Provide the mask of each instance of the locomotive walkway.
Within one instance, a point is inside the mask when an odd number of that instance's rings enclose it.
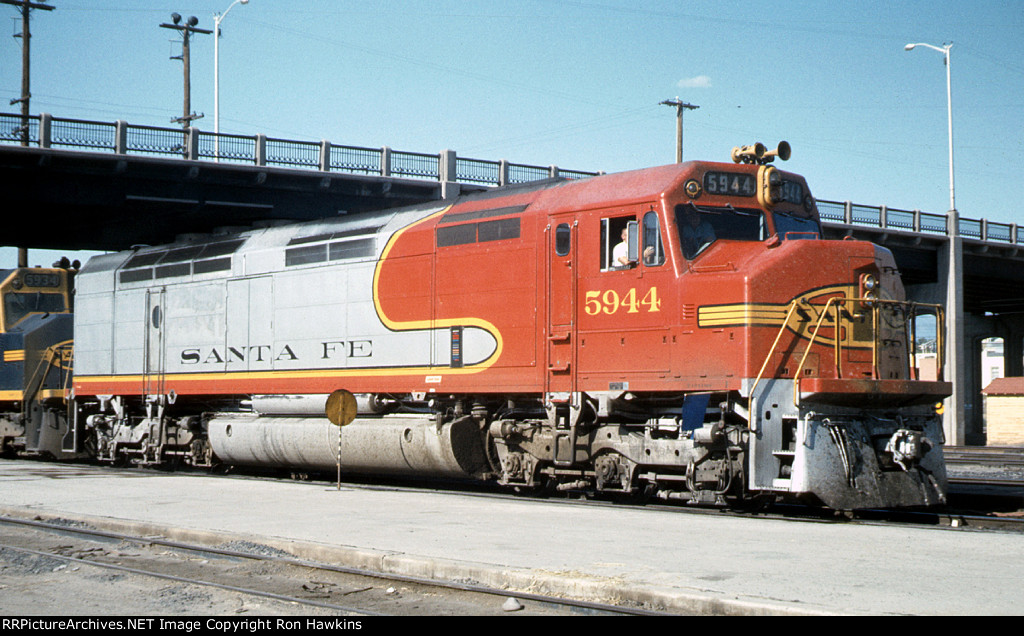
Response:
[[[983,615],[1018,614],[1024,597],[1024,537],[1018,534],[950,529],[798,522],[708,514],[683,514],[639,508],[601,507],[531,499],[510,500],[470,494],[373,488],[305,482],[285,482],[110,469],[9,460],[0,462],[0,516],[83,522],[105,530],[217,545],[241,539],[281,549],[301,558],[406,575],[475,582],[509,589],[568,595],[595,601],[650,603],[682,612],[725,614],[854,614]],[[41,613],[60,614],[60,607],[39,608]]]

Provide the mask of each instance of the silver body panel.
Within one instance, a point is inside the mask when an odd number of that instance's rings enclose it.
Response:
[[[391,330],[382,322],[374,302],[374,276],[378,260],[392,235],[412,223],[444,209],[440,204],[430,207],[242,232],[240,245],[230,255],[230,269],[200,273],[200,260],[193,261],[191,273],[160,278],[160,261],[150,268],[156,276],[134,281],[125,273],[144,275],[147,268],[131,268],[132,260],[192,245],[225,241],[215,236],[172,245],[92,258],[79,274],[76,301],[76,373],[83,376],[180,374],[325,369],[447,366],[451,361],[451,329]],[[497,349],[497,339],[484,329],[466,326],[463,333],[461,364],[470,365],[487,360]],[[305,263],[288,260],[297,250],[354,246],[353,257]]]

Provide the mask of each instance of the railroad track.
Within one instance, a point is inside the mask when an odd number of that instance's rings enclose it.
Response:
[[[1024,466],[1024,448],[1018,447],[947,447],[942,450],[947,463],[965,464],[970,463],[998,466]]]
[[[21,527],[56,535],[90,541],[121,542],[141,547],[157,547],[207,558],[281,566],[295,572],[290,579],[310,581],[298,586],[302,593],[285,593],[273,588],[280,578],[244,577],[249,583],[240,586],[218,568],[204,567],[204,577],[174,573],[174,559],[141,559],[139,563],[130,565],[112,561],[111,552],[100,548],[60,545],[48,550],[40,550],[0,540],[0,564],[12,552],[44,559],[56,559],[69,565],[86,566],[230,592],[238,595],[298,605],[347,616],[371,617],[411,613],[407,610],[391,612],[368,609],[376,604],[356,601],[359,594],[385,588],[395,590],[399,585],[408,595],[410,586],[417,597],[433,597],[454,592],[460,594],[456,606],[475,614],[488,607],[502,606],[502,611],[515,611],[527,606],[545,615],[566,615],[573,614],[662,616],[667,614],[647,609],[612,605],[490,588],[484,586],[397,575],[304,560],[255,544],[243,549],[216,547],[152,537],[143,537],[72,525],[0,516],[0,525]],[[331,575],[344,575],[344,586],[327,581]],[[332,599],[353,597],[352,603],[341,603]],[[124,551],[113,552],[116,558],[125,559]],[[331,597],[327,600],[310,596]]]
[[[1012,447],[950,447],[943,450],[951,484],[959,484],[983,487],[1006,488],[1024,488],[1024,448]]]

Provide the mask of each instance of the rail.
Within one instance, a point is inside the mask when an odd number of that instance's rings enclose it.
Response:
[[[434,154],[392,150],[388,147],[374,148],[333,144],[326,140],[317,142],[272,138],[262,135],[215,134],[194,128],[168,128],[129,124],[125,121],[104,122],[54,117],[46,113],[25,117],[19,114],[0,113],[0,144],[105,152],[127,155],[169,156],[192,160],[290,168],[496,186],[530,182],[555,177],[578,179],[594,176],[600,173],[499,161],[459,157],[455,151],[447,150]]]
[[[193,128],[166,128],[130,124],[124,121],[104,122],[54,117],[46,113],[25,117],[19,114],[0,113],[0,143],[88,151],[104,151],[130,155],[178,156],[184,159],[291,168],[497,186],[529,182],[554,177],[577,179],[593,176],[601,173],[498,161],[460,157],[452,150],[431,154],[392,150],[388,147],[375,148],[332,144],[325,140],[317,142],[269,138],[265,135],[216,134]],[[956,236],[997,244],[1024,245],[1024,233],[1017,224],[895,208],[819,199],[817,203],[822,221],[856,227],[898,231],[930,236]]]
[[[43,353],[29,377],[24,394],[22,404],[23,416],[29,417],[28,410],[37,397],[50,391],[44,391],[42,387],[51,371],[55,369],[57,374],[57,384],[61,387],[57,390],[62,397],[67,395],[71,380],[70,361],[73,356],[73,345],[69,341],[49,346]]]
[[[944,373],[944,313],[941,305],[873,298],[831,297],[822,310],[806,348],[794,374],[794,403],[799,405],[800,385],[803,369],[811,349],[828,314],[830,307],[834,308],[833,328],[834,334],[835,378],[842,378],[842,340],[839,333],[842,326],[841,308],[848,303],[858,303],[861,309],[870,309],[872,316],[872,379],[879,380],[879,348],[881,331],[879,327],[880,311],[884,305],[889,305],[899,312],[905,312],[903,323],[906,346],[911,369],[916,369],[915,326],[919,306],[925,308],[936,315],[937,362],[936,377],[941,380]]]
[[[945,323],[942,305],[873,298],[855,298],[837,296],[828,299],[825,305],[815,307],[820,310],[805,349],[794,373],[794,403],[799,405],[800,385],[803,369],[810,352],[821,331],[822,326],[830,315],[834,341],[834,378],[842,378],[842,366],[843,340],[840,336],[843,319],[842,310],[847,303],[857,303],[862,310],[867,309],[871,310],[872,330],[872,379],[879,379],[880,313],[884,305],[892,306],[895,312],[903,313],[903,327],[910,369],[916,380],[917,357],[916,346],[916,319],[922,312],[936,317],[937,364],[936,372],[938,380],[943,378],[944,343]],[[793,327],[790,322],[799,306],[807,301],[796,300],[791,303],[781,326],[750,390],[750,396],[754,395],[756,388],[765,376],[765,372],[776,351],[784,333],[789,329],[800,337],[805,337],[812,318],[801,320]]]
[[[817,204],[821,221],[840,223],[848,226],[908,232],[922,235],[945,236],[953,235],[986,242],[1016,245],[1024,245],[1024,234],[1017,223],[1002,223],[984,219],[966,218],[955,215],[952,221],[948,213],[939,214],[893,208],[884,205],[878,206],[856,204],[849,201],[837,201],[818,199]]]

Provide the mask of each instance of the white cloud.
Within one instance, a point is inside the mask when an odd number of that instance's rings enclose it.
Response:
[[[680,88],[707,88],[711,87],[711,78],[706,75],[699,75],[694,77],[681,79],[676,85]]]

